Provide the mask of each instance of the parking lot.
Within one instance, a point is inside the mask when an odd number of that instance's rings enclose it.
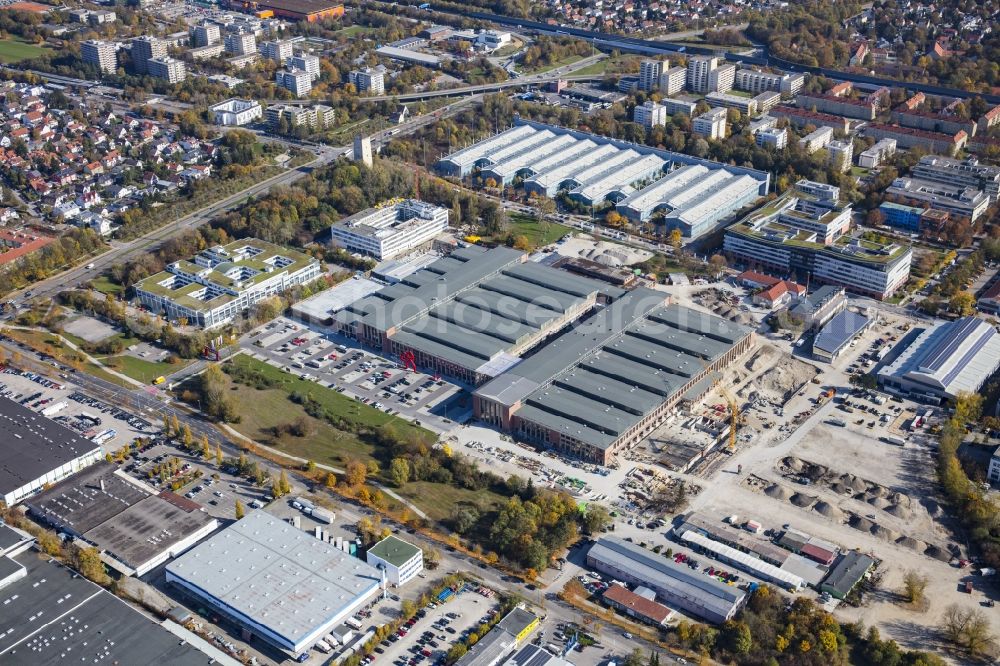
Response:
[[[305,379],[314,381],[391,414],[395,414],[440,431],[449,430],[455,422],[471,415],[471,400],[464,390],[439,378],[404,368],[397,363],[357,347],[356,342],[343,339],[334,339],[285,318],[280,318],[256,330],[244,338],[241,345],[247,353]]]
[[[138,437],[148,437],[159,430],[159,424],[154,424],[122,408],[82,394],[70,382],[69,375],[61,382],[30,372],[24,372],[8,367],[0,375],[0,394],[24,405],[60,423],[81,436],[99,443],[105,452],[112,452],[131,442]]]
[[[437,663],[447,652],[453,643],[467,636],[469,632],[490,619],[498,611],[494,599],[468,587],[443,603],[433,603],[422,609],[410,620],[410,624],[378,645],[375,651],[376,661],[386,664],[391,663],[395,666],[417,666]]]

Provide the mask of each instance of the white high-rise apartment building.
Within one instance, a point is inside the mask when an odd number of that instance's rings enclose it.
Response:
[[[735,78],[736,69],[735,65],[729,64],[724,64],[715,68],[709,73],[708,92],[725,93],[733,89]]]
[[[165,79],[172,84],[184,81],[186,77],[186,66],[183,61],[170,57],[150,59],[147,63],[147,70],[150,75],[158,78]]]
[[[228,33],[225,38],[225,48],[226,52],[239,56],[249,55],[257,52],[256,36],[251,32],[241,32],[239,33]]]
[[[713,56],[693,56],[688,59],[687,68],[687,85],[690,90],[697,93],[705,93],[710,92],[709,85],[709,74],[718,67],[718,58]]]
[[[664,70],[670,63],[658,60],[642,60],[640,65],[638,89],[642,91],[650,91],[659,90],[660,84],[660,77]]]
[[[314,55],[300,53],[289,58],[287,64],[289,68],[302,70],[308,72],[312,81],[318,80],[320,73],[320,59]]]
[[[220,27],[216,24],[212,23],[203,23],[192,28],[190,33],[193,47],[202,47],[220,43],[221,39]]]
[[[261,53],[264,58],[273,60],[281,65],[285,64],[286,60],[292,57],[293,53],[293,42],[285,40],[264,41],[261,45]]]
[[[139,74],[149,74],[148,61],[154,58],[165,58],[167,55],[167,46],[165,42],[155,37],[149,36],[141,36],[132,40],[131,47],[131,54],[135,71]]]
[[[640,124],[647,128],[651,128],[657,125],[664,126],[666,123],[666,109],[663,105],[647,100],[644,104],[635,106],[633,119],[636,123]]]
[[[363,70],[354,70],[349,73],[349,80],[355,87],[358,92],[367,92],[376,95],[381,95],[385,93],[384,80],[384,72],[378,69],[367,68]]]
[[[693,119],[692,124],[692,129],[695,134],[698,134],[710,139],[717,139],[724,138],[726,134],[727,120],[727,111],[725,108],[717,107]]]
[[[84,61],[98,66],[103,73],[114,73],[117,68],[117,50],[116,46],[113,42],[109,42],[94,40],[87,40],[81,44],[81,56]]]
[[[311,92],[312,86],[312,79],[310,74],[304,70],[296,69],[286,69],[276,71],[276,84],[290,91],[297,97],[302,97],[307,95]]]
[[[659,81],[659,88],[662,93],[668,96],[677,94],[684,90],[687,79],[687,68],[679,66],[667,69],[661,73]]]

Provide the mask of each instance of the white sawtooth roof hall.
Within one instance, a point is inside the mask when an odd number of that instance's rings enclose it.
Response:
[[[930,394],[939,397],[952,398],[962,392],[976,393],[1000,367],[1000,334],[993,325],[982,319],[971,316],[951,322],[937,323],[922,331],[902,352],[898,357],[877,373],[883,384],[909,392]]]
[[[257,510],[195,547],[166,567],[167,581],[178,585],[236,619],[256,635],[289,652],[298,653],[309,648],[336,626],[352,615],[381,588],[381,573],[365,562],[261,510]]]

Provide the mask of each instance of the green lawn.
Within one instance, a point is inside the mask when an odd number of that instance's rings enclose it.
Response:
[[[447,520],[453,515],[456,507],[462,505],[476,505],[482,513],[496,509],[506,501],[504,497],[490,490],[473,491],[448,485],[420,481],[407,483],[403,488],[393,488],[397,493],[414,503],[427,513],[432,520],[439,521]]]
[[[32,44],[20,40],[10,39],[0,40],[0,63],[7,64],[16,63],[26,59],[38,57],[50,49]]]
[[[123,387],[134,389],[133,385],[91,362],[84,356],[68,347],[54,334],[38,331],[28,331],[12,329],[8,332],[10,337],[20,341],[35,349],[49,354],[72,367],[79,367],[83,372]]]
[[[606,73],[608,71],[616,71],[630,61],[636,60],[636,56],[624,55],[616,56],[606,58],[582,68],[578,69],[573,72],[574,75],[598,75]]]
[[[374,31],[376,29],[365,26],[355,25],[353,26],[349,26],[336,31],[336,34],[350,37],[367,34]]]
[[[509,217],[509,231],[515,236],[523,235],[527,237],[532,246],[537,248],[552,243],[573,230],[566,226],[550,222],[546,223],[545,228],[537,222],[534,218],[513,212]]]
[[[522,70],[522,74],[537,74],[551,71],[561,67],[567,66],[589,57],[589,55],[576,55],[574,54],[553,63],[541,65],[533,68],[526,68]],[[578,74],[581,72],[577,71],[572,74]]]
[[[102,293],[116,295],[120,294],[125,290],[122,286],[114,282],[106,275],[102,275],[91,281],[92,288]]]
[[[180,363],[172,364],[165,362],[149,361],[125,354],[100,359],[102,363],[125,375],[143,383],[149,384],[157,377],[177,372],[192,361],[182,359]]]

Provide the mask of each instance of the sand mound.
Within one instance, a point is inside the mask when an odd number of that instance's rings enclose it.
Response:
[[[848,487],[838,481],[831,484],[830,489],[839,494],[843,494],[851,490]]]
[[[792,457],[787,457],[782,460],[784,465],[792,471],[797,473],[801,472],[804,468],[804,463],[800,459]]]
[[[789,500],[792,504],[803,508],[811,506],[817,498],[799,493],[795,493]]]
[[[870,484],[867,490],[867,495],[875,497],[884,497],[887,492],[885,488],[879,485],[875,484]]]
[[[908,536],[903,536],[896,540],[896,544],[913,550],[918,552],[922,552],[927,548],[926,544],[921,541]]]
[[[879,509],[884,509],[889,506],[891,506],[889,501],[881,497],[870,497],[866,500],[869,504]]]
[[[860,493],[867,493],[867,484],[861,479],[852,475],[848,475],[849,479],[848,484],[855,492]]]
[[[861,531],[870,532],[874,526],[874,523],[862,517],[856,515],[852,515],[849,521],[850,526]]]
[[[894,542],[902,536],[899,533],[876,524],[874,525],[870,531],[873,535],[884,540]]]
[[[763,491],[770,497],[786,501],[792,496],[792,492],[786,488],[778,484],[773,484]]]
[[[946,551],[934,545],[930,545],[924,550],[924,554],[930,557],[946,562],[951,559],[951,555]]]
[[[906,520],[912,519],[913,514],[910,510],[900,505],[892,505],[884,510],[891,515]]]
[[[911,504],[910,496],[899,492],[893,492],[889,497],[889,498],[893,504],[897,504],[909,508]]]
[[[820,501],[812,508],[825,517],[840,521],[844,519],[845,515],[840,509],[824,501]]]

